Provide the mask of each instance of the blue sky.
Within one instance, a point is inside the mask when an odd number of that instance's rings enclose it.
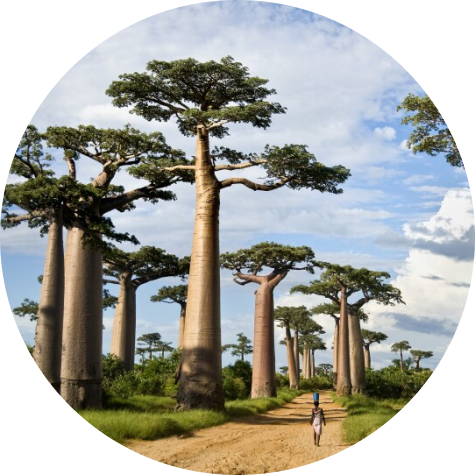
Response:
[[[215,142],[247,152],[260,152],[266,144],[303,143],[326,165],[342,164],[351,169],[352,177],[343,185],[344,193],[336,196],[309,191],[278,190],[270,193],[254,193],[242,187],[223,190],[221,212],[221,251],[232,251],[264,241],[311,246],[318,259],[389,272],[400,286],[407,305],[387,308],[368,304],[371,317],[367,327],[388,334],[387,343],[372,346],[374,367],[387,366],[395,356],[389,349],[393,342],[408,339],[413,348],[434,351],[434,357],[423,364],[434,369],[443,355],[460,318],[466,298],[473,260],[473,219],[466,172],[448,166],[444,160],[413,154],[404,145],[411,128],[400,125],[402,115],[395,108],[408,93],[424,93],[409,73],[381,49],[357,33],[325,17],[281,5],[256,2],[223,2],[213,2],[176,9],[147,19],[116,34],[87,54],[56,84],[30,121],[42,130],[51,125],[93,124],[102,127],[121,127],[127,122],[144,131],[162,130],[170,144],[193,155],[194,139],[181,136],[173,123],[150,122],[113,107],[104,91],[120,73],[144,70],[147,61],[154,59],[172,60],[191,56],[204,61],[230,55],[250,68],[251,74],[269,79],[269,85],[278,91],[272,98],[288,108],[287,113],[276,117],[268,131],[245,125],[232,126],[230,138]],[[194,207],[194,187],[184,185],[176,187],[178,202],[139,205],[134,212],[114,215],[117,229],[134,233],[143,245],[154,245],[181,256],[190,254]],[[24,297],[38,299],[40,287],[36,279],[42,270],[45,241],[24,225],[2,233],[2,261],[6,288],[11,306],[17,306]],[[223,343],[233,342],[238,331],[253,338],[253,288],[234,285],[231,272],[222,271]],[[149,302],[159,286],[179,283],[178,279],[166,279],[144,285],[138,292],[138,335],[158,331],[166,341],[176,342],[179,307]],[[290,286],[311,281],[312,276],[294,272],[275,291],[276,305],[318,304],[322,299],[289,294]],[[109,351],[114,310],[107,310],[104,317],[104,354]],[[97,173],[97,166],[84,159],[78,162],[79,177],[85,180]],[[21,334],[28,343],[34,344],[34,324],[17,318]],[[325,327],[327,347],[331,348],[333,322],[322,315],[317,321]],[[137,186],[135,180],[122,173],[118,181],[128,188]],[[286,365],[284,348],[277,347],[277,367]],[[331,350],[318,354],[318,363],[332,362]],[[463,204],[464,215],[454,224],[451,213]],[[433,221],[444,220],[445,237],[439,238],[441,226],[426,227]],[[433,297],[430,305],[417,298],[422,289]],[[436,278],[428,279],[424,274],[429,261],[433,265]],[[446,320],[450,331],[440,335],[436,329]],[[57,172],[65,174],[65,168],[58,154]],[[429,249],[434,239],[442,239],[437,250]],[[247,175],[257,179],[263,173],[252,169]],[[223,363],[228,365],[233,359],[225,353]],[[414,228],[425,230],[416,236]],[[450,259],[443,255],[450,247]],[[111,293],[117,293],[117,287],[110,286]],[[276,341],[282,337],[278,329]],[[443,202],[445,214],[440,215]]]

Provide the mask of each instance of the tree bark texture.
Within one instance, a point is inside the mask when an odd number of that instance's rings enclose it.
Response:
[[[332,374],[333,378],[333,389],[336,390],[337,385],[338,363],[338,353],[339,331],[339,318],[335,318],[334,338],[333,349],[333,370]]]
[[[341,301],[339,330],[338,353],[337,380],[337,396],[346,396],[351,394],[351,389],[349,347],[349,330],[346,290],[343,286],[341,292],[340,303]]]
[[[63,345],[61,371],[61,395],[69,405],[75,409],[94,408],[101,408],[102,352],[102,257],[100,252],[84,245],[82,239],[84,232],[75,226],[68,232],[65,267],[65,288],[63,334]]]
[[[348,315],[349,331],[349,341],[350,363],[350,372],[351,390],[353,394],[355,393],[362,394],[366,393],[366,381],[364,359],[360,321],[356,313],[350,311]]]
[[[298,379],[296,371],[296,367],[294,355],[293,350],[293,339],[291,336],[290,328],[287,324],[285,328],[286,334],[286,345],[288,365],[289,371],[288,369],[289,379],[289,389],[298,389]]]
[[[274,287],[267,279],[261,283],[255,295],[255,312],[254,335],[253,369],[252,376],[251,398],[268,397],[276,397],[275,360],[274,335],[274,312],[273,291]]]
[[[64,260],[63,237],[63,226],[61,209],[51,220],[49,227],[47,249],[38,312],[38,319],[36,327],[35,346],[33,356],[36,363],[46,378],[55,389],[60,393],[61,371],[62,335],[63,323],[64,295]]]
[[[186,303],[181,303],[180,306],[179,328],[178,341],[178,349],[180,349],[183,347],[184,333],[185,329],[186,313]]]
[[[134,368],[135,354],[136,320],[136,288],[132,281],[132,273],[126,272],[119,277],[120,285],[119,295],[114,317],[111,346],[111,353],[117,356],[123,362],[125,371],[132,371]]]
[[[199,128],[197,137],[195,178],[196,182],[196,209],[188,288],[188,293],[180,379],[177,397],[178,407],[184,409],[198,408],[216,410],[224,410],[224,397],[222,383],[220,308],[220,272],[219,249],[219,209],[220,205],[219,182],[215,176],[209,153],[209,138],[206,130]]]
[[[371,368],[371,360],[369,344],[365,344],[364,347],[364,360],[365,368],[367,369]]]
[[[301,379],[300,378],[300,363],[299,342],[299,334],[298,330],[294,330],[293,347],[294,355],[296,370],[297,380]]]

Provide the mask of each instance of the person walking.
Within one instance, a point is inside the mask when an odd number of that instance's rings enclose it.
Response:
[[[326,427],[326,423],[323,410],[319,406],[319,402],[314,400],[314,408],[312,408],[312,411],[310,423],[313,429],[314,444],[318,447],[320,446],[319,441],[320,443],[320,438],[322,431],[322,422]]]

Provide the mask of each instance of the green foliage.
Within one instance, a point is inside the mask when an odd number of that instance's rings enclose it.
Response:
[[[38,312],[39,306],[38,302],[25,298],[19,307],[15,307],[12,311],[14,315],[21,317],[29,317],[30,321],[38,321]]]
[[[358,442],[375,431],[396,415],[399,411],[408,401],[408,399],[378,399],[380,400],[360,395],[353,395],[351,396],[336,398],[335,401],[343,406],[347,409],[347,416],[343,423],[344,436],[345,442],[352,444]]]
[[[315,392],[319,390],[329,389],[333,389],[333,381],[331,375],[322,374],[308,379],[299,379],[299,389],[302,390]]]
[[[233,270],[240,273],[246,270],[251,274],[255,275],[261,272],[265,267],[283,272],[300,269],[313,273],[313,264],[314,254],[311,248],[306,246],[296,247],[278,244],[273,242],[263,242],[253,246],[248,249],[242,249],[232,253],[225,253],[221,254],[220,259],[222,268]],[[300,268],[299,264],[303,265]]]
[[[175,372],[180,360],[180,351],[174,351],[168,358],[155,358],[145,361],[143,365],[136,365],[135,370],[131,372],[124,372],[122,364],[115,356],[108,355],[105,359],[104,378],[102,382],[105,404],[112,398],[130,398],[137,395],[148,396],[163,396],[176,393]]]
[[[226,344],[222,346],[222,351],[226,351],[231,348],[231,355],[240,358],[243,362],[245,355],[252,354],[253,348],[251,344],[251,339],[247,338],[242,332],[237,334],[238,340],[238,344]]]
[[[157,294],[153,295],[150,300],[153,302],[163,302],[170,303],[174,302],[181,305],[185,305],[187,300],[187,295],[188,285],[178,285],[176,286],[165,286],[160,288]]]
[[[145,73],[122,74],[119,81],[114,81],[105,93],[114,98],[113,105],[120,107],[133,106],[132,112],[149,120],[168,121],[175,116],[180,131],[185,135],[195,135],[200,124],[204,124],[213,136],[222,137],[228,134],[228,128],[223,125],[228,122],[245,122],[261,128],[266,128],[271,124],[271,115],[284,113],[285,109],[280,104],[266,102],[264,98],[275,93],[274,89],[268,89],[263,86],[269,81],[255,77],[250,77],[248,69],[228,55],[219,62],[211,61],[202,63],[192,58],[167,62],[155,60],[148,62]]]
[[[412,398],[421,388],[432,374],[431,370],[414,371],[414,370],[399,371],[399,360],[396,360],[397,366],[388,367],[380,370],[375,370],[369,369],[366,373],[367,387],[368,395],[377,398],[392,398],[396,399],[403,398]]]
[[[195,430],[222,424],[228,420],[225,413],[201,410],[181,412],[149,412],[143,413],[127,410],[83,410],[78,413],[88,422],[107,436],[119,443],[124,443],[127,439],[144,440],[154,440],[175,435],[190,433]]]
[[[289,388],[289,376],[287,372],[283,374],[280,373],[276,373],[276,387],[281,389],[285,389]]]
[[[252,369],[249,362],[239,360],[233,365],[229,365],[222,370],[223,378],[223,389],[225,397],[225,400],[248,399],[251,391],[252,379]]]
[[[463,167],[462,159],[455,141],[442,116],[428,95],[421,97],[410,93],[396,109],[411,113],[402,119],[401,123],[411,125],[415,127],[411,133],[407,142],[407,147],[412,149],[414,153],[426,153],[431,156],[434,156],[441,153],[445,155],[446,160],[450,165],[458,167]]]
[[[298,292],[309,295],[313,294],[322,296],[329,299],[334,305],[320,305],[311,310],[313,314],[324,313],[334,316],[337,308],[341,304],[340,299],[341,291],[345,288],[346,298],[359,293],[363,296],[352,302],[348,301],[348,313],[358,315],[363,321],[368,316],[360,311],[362,306],[371,300],[379,304],[393,306],[399,303],[404,303],[400,290],[385,282],[391,276],[386,272],[371,271],[365,268],[356,269],[348,265],[344,266],[320,261],[313,264],[323,270],[319,279],[313,281],[308,285],[299,285],[291,288],[290,293]]]
[[[28,179],[40,176],[51,176],[53,172],[49,169],[52,158],[50,154],[43,154],[43,136],[34,125],[30,124],[26,129],[19,144],[10,169],[10,173]]]
[[[307,151],[306,146],[293,144],[287,145],[280,147],[267,145],[261,156],[265,161],[263,167],[267,172],[268,179],[265,184],[271,186],[284,180],[287,187],[297,190],[303,188],[308,188],[314,190],[336,194],[342,193],[342,189],[337,186],[347,180],[351,174],[349,169],[340,165],[332,167],[328,167],[319,162],[314,155]]]
[[[28,350],[31,356],[33,356],[34,348],[34,346],[29,345],[31,344],[26,343],[27,350]]]

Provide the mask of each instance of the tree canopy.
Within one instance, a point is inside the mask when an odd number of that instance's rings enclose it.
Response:
[[[412,149],[414,153],[426,153],[431,156],[443,154],[450,165],[458,167],[464,167],[460,153],[453,137],[444,119],[435,105],[428,95],[421,97],[414,94],[409,94],[397,108],[398,112],[400,110],[410,113],[402,119],[401,123],[414,126],[414,130],[411,133],[407,142],[407,146]]]

